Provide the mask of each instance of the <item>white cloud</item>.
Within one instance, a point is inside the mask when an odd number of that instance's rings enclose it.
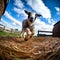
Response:
[[[12,17],[6,10],[4,15],[9,19],[21,27],[22,26],[21,22]]]
[[[55,21],[51,18],[49,18],[47,19],[49,24],[53,25],[57,22]]]
[[[59,7],[55,7],[56,11],[60,11],[60,8]]]
[[[26,17],[27,17],[27,15],[24,11],[24,9],[22,9],[14,7],[13,11],[14,10],[17,14],[18,12],[18,16],[22,14],[23,15]]]
[[[23,15],[26,19],[27,17],[27,16],[24,11],[25,10],[23,2],[20,0],[15,0],[14,5],[18,7],[13,7],[13,9],[17,14],[18,12],[17,16],[20,17],[18,16]]]
[[[16,26],[16,23],[14,21],[13,24],[14,25]]]
[[[22,2],[20,1],[22,0],[15,0],[14,5],[18,7],[19,8],[23,8],[24,6]]]
[[[57,11],[57,15],[60,15],[60,8],[59,7],[55,7],[56,11]]]
[[[38,30],[47,31],[52,31],[53,27],[53,25],[50,25],[45,23],[39,19],[36,19],[34,25],[35,23],[35,30],[34,28],[35,32],[35,36],[36,35]]]
[[[24,16],[23,20],[27,18],[28,15],[23,11],[26,9],[22,9],[14,7],[13,9],[17,14],[17,16],[18,18],[22,16],[23,18]]]
[[[46,7],[42,0],[26,0],[28,5],[29,5],[38,13],[43,14],[41,15],[45,18],[51,18],[51,13],[47,6]]]

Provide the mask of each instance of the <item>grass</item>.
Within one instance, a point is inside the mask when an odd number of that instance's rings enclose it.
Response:
[[[17,33],[10,33],[0,30],[0,36],[6,36],[15,37],[19,37],[21,35]]]

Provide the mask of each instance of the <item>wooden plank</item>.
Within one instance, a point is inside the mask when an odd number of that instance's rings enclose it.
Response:
[[[39,32],[43,32],[52,33],[52,31],[40,31],[42,30],[38,31]]]

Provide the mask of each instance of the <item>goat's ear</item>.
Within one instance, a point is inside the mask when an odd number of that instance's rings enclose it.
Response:
[[[23,11],[27,14],[28,14],[30,13],[26,10]]]
[[[36,17],[39,17],[43,15],[37,14],[36,13]]]

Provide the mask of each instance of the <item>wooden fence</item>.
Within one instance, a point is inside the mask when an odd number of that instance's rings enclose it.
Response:
[[[17,30],[19,29],[14,29],[6,26],[2,24],[0,24],[0,30],[2,30],[9,33],[18,33],[21,32]]]
[[[37,33],[38,38],[40,36],[52,36],[52,31],[44,31],[38,30],[38,35]],[[45,35],[45,33],[46,33],[46,34]],[[47,34],[48,33],[50,34]]]

